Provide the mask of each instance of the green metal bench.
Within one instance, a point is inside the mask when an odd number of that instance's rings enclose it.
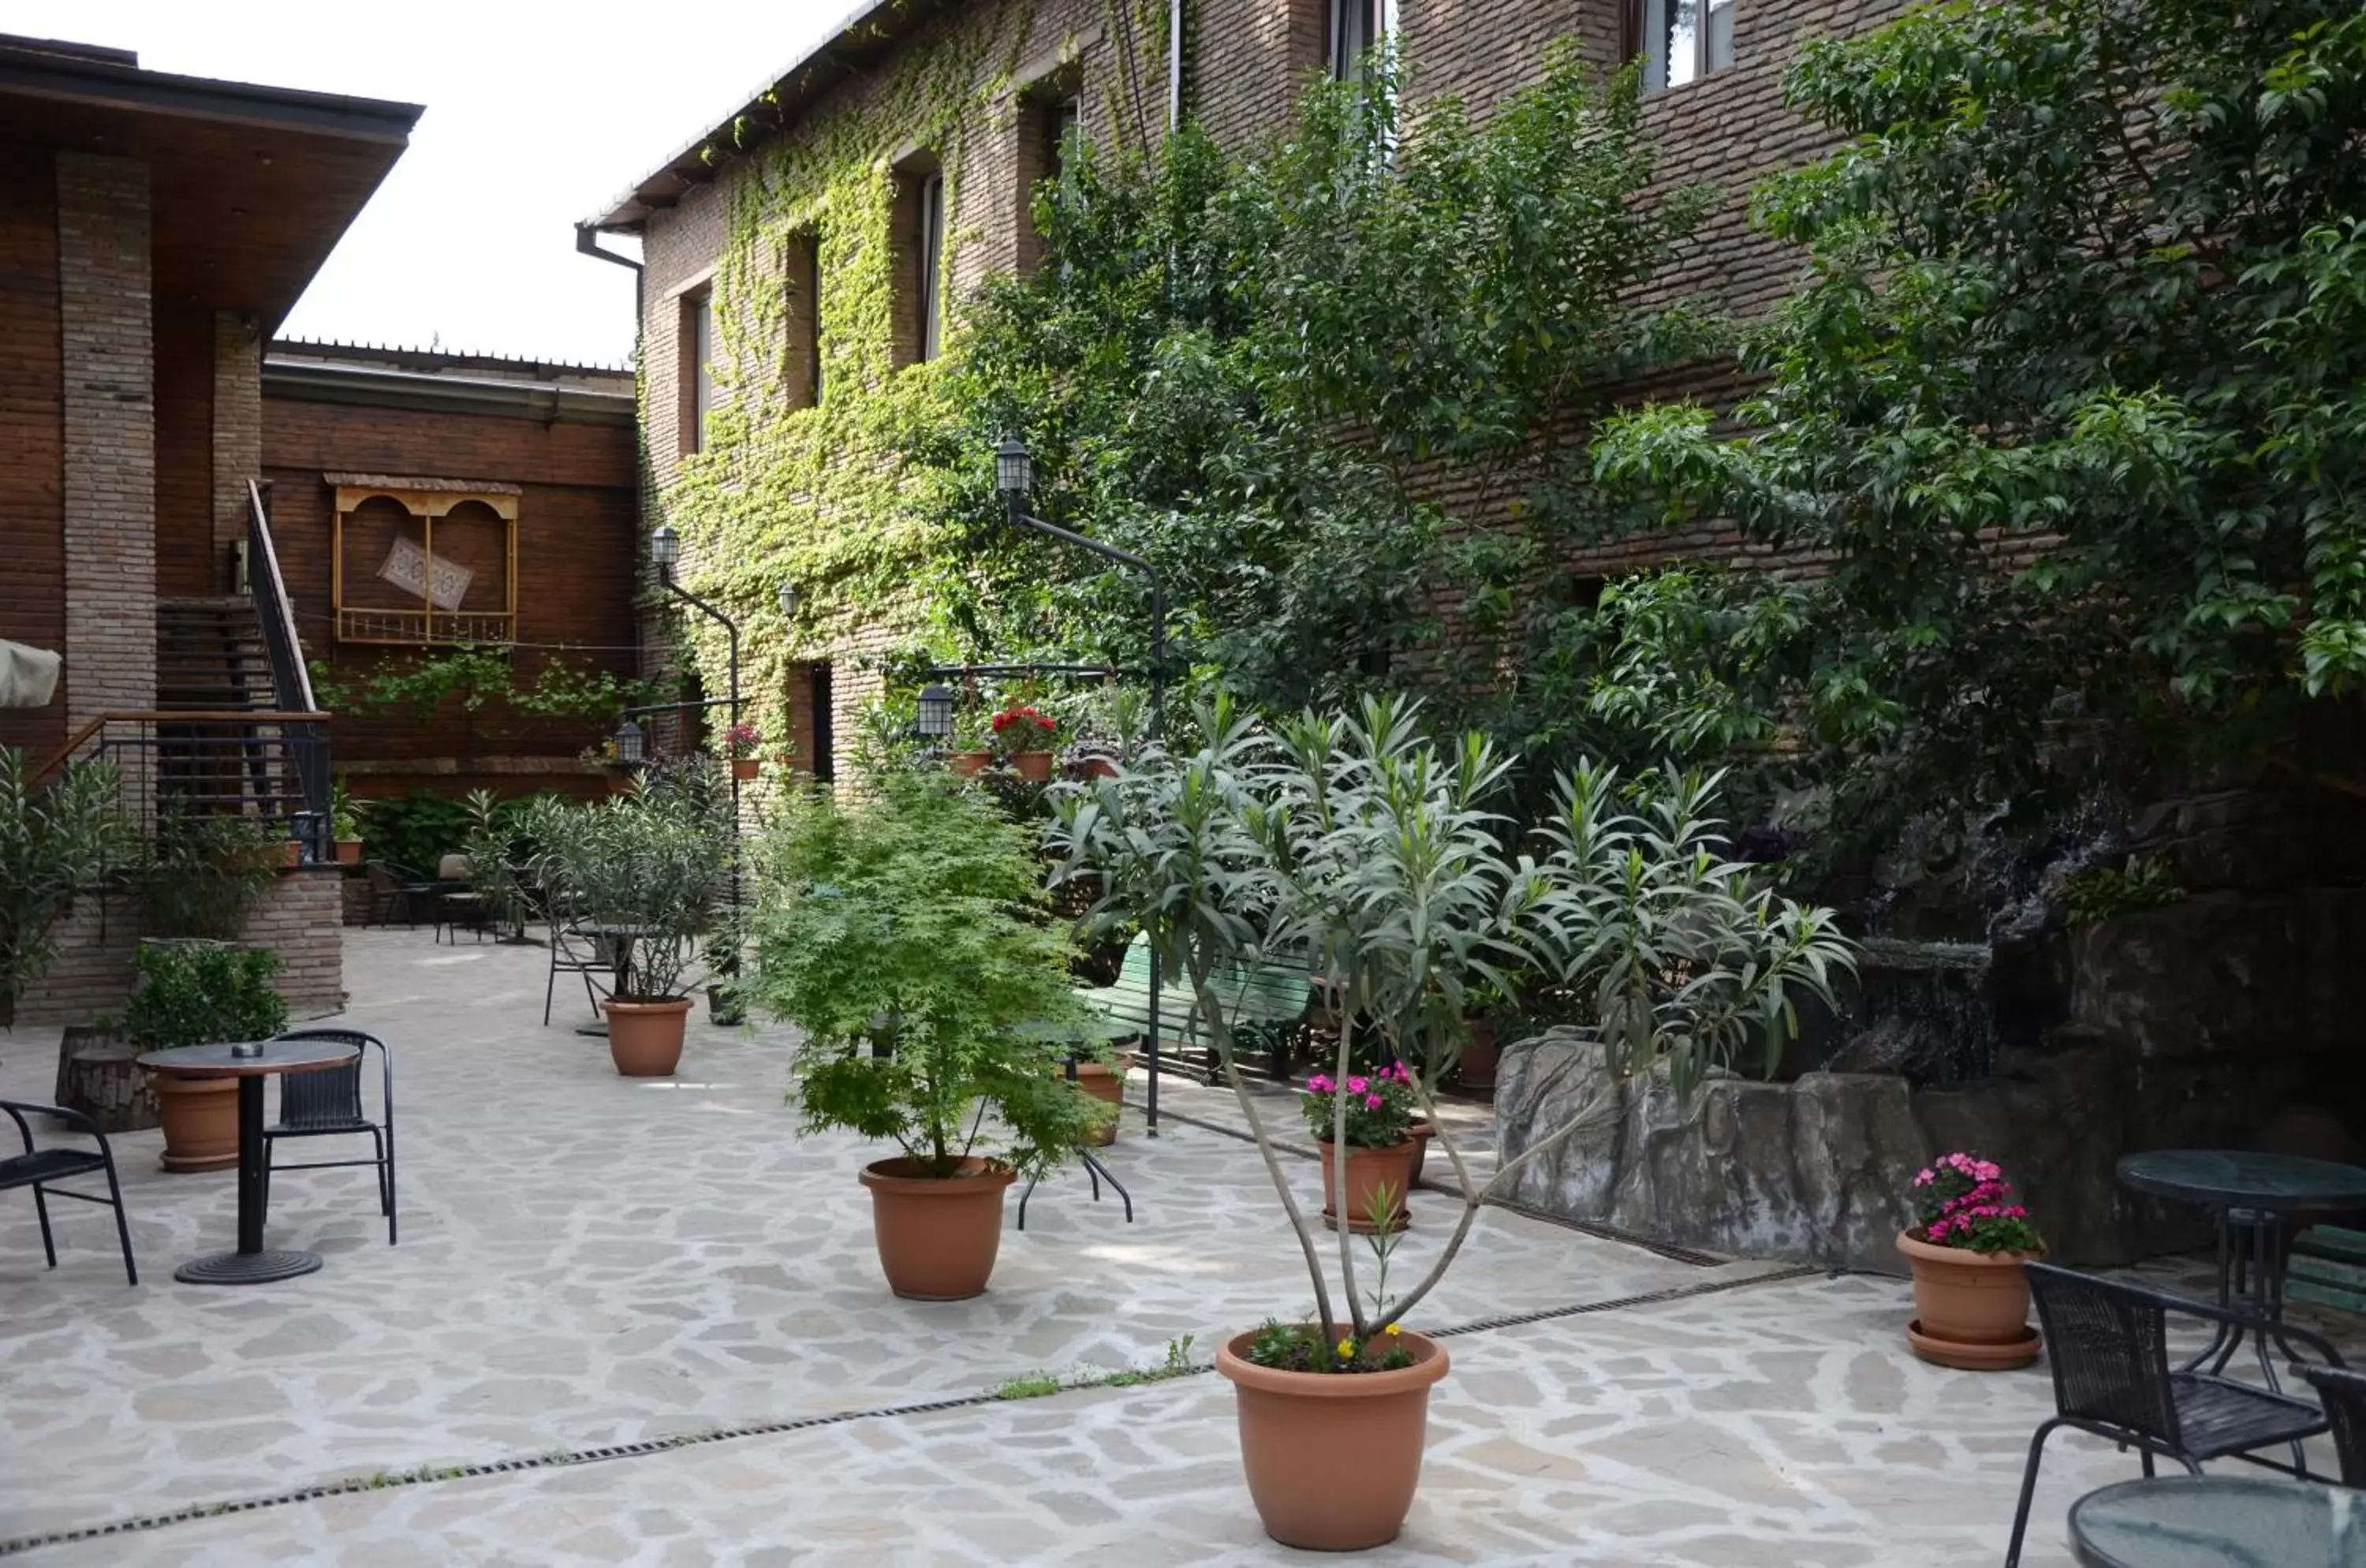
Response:
[[[1290,1027],[1304,1021],[1314,996],[1314,979],[1307,970],[1269,962],[1251,969],[1230,965],[1212,977],[1211,987],[1232,1024],[1237,1048],[1260,1043],[1268,1056],[1267,1074],[1279,1081],[1288,1079]],[[1175,976],[1162,976],[1159,1018],[1162,1066],[1172,1065],[1210,1081],[1221,1071],[1211,1040],[1189,986]],[[1150,953],[1145,940],[1138,937],[1128,946],[1117,981],[1108,987],[1080,987],[1077,994],[1131,1037],[1146,1036],[1150,1022]]]
[[[2320,1224],[2300,1233],[2288,1246],[2284,1289],[2284,1298],[2366,1314],[2366,1232]]]

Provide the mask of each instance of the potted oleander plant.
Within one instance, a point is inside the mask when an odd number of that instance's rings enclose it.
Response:
[[[549,799],[530,805],[518,825],[523,836],[536,845],[533,866],[548,895],[592,927],[614,961],[614,986],[604,1002],[612,1061],[620,1076],[669,1077],[680,1065],[702,936],[711,929],[728,886],[731,848],[705,781],[678,769],[678,775],[651,773],[639,789],[581,807]]]
[[[36,783],[29,755],[18,748],[0,746],[0,1026],[13,1024],[17,1004],[44,976],[56,953],[57,922],[68,912],[77,894],[98,887],[120,870],[132,852],[135,841],[118,807],[118,775],[114,762],[101,759],[69,762],[50,781]]]
[[[1235,1385],[1245,1473],[1268,1534],[1288,1545],[1316,1550],[1365,1550],[1396,1537],[1418,1484],[1429,1392],[1448,1371],[1446,1347],[1406,1325],[1454,1262],[1482,1206],[1526,1165],[1610,1112],[1581,1111],[1478,1180],[1434,1106],[1433,1084],[1452,1066],[1474,998],[1530,971],[1586,996],[1614,1072],[1664,1074],[1679,1098],[1752,1047],[1770,1066],[1795,1025],[1795,997],[1823,996],[1852,953],[1828,912],[1780,898],[1729,856],[1712,808],[1716,780],[1666,773],[1627,781],[1612,769],[1583,766],[1562,777],[1549,821],[1515,825],[1493,808],[1510,763],[1482,736],[1440,743],[1422,733],[1414,705],[1375,698],[1358,710],[1268,726],[1220,700],[1199,711],[1190,750],[1144,747],[1115,778],[1058,787],[1048,840],[1062,876],[1097,879],[1093,922],[1142,930],[1160,967],[1207,1032],[1268,1172],[1313,1288],[1312,1315],[1240,1332],[1218,1351],[1218,1370]],[[1461,1201],[1434,1264],[1402,1292],[1391,1292],[1386,1266],[1403,1219],[1385,1181],[1367,1190],[1370,1272],[1359,1277],[1354,1226],[1340,1225],[1330,1268],[1242,1071],[1217,977],[1229,969],[1278,962],[1308,965],[1335,999],[1317,1105],[1328,1113],[1332,1186],[1350,1211],[1351,1122],[1375,1117],[1375,1138],[1398,1127],[1390,1095],[1352,1089],[1369,1032],[1447,1164]]]
[[[896,1150],[862,1168],[882,1270],[896,1295],[920,1300],[963,1300],[986,1290],[998,1250],[1005,1190],[1017,1176],[1040,1172],[1074,1155],[1105,1113],[1060,1071],[1085,1014],[1069,980],[1067,931],[1049,919],[1035,839],[987,796],[930,769],[884,772],[855,802],[817,792],[787,801],[763,840],[753,972],[741,982],[752,1003],[801,1032],[790,1071],[806,1131],[848,1130]]]

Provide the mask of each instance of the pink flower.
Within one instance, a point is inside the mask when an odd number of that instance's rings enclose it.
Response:
[[[1324,1094],[1332,1092],[1335,1088],[1334,1081],[1326,1075],[1316,1075],[1309,1078],[1307,1087],[1312,1093]]]
[[[1351,1094],[1363,1094],[1369,1091],[1369,1079],[1359,1076],[1349,1077],[1346,1081],[1347,1091]]]
[[[1365,1103],[1367,1109],[1372,1111],[1378,1111],[1381,1109],[1384,1103],[1382,1097],[1377,1094],[1370,1094],[1366,1097]]]
[[[1934,1179],[1934,1173],[1930,1168],[1925,1168],[1914,1178],[1914,1185],[1927,1185]]]

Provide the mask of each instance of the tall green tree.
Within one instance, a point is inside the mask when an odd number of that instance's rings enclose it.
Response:
[[[1847,138],[1837,153],[1762,187],[1757,210],[1767,230],[1807,249],[1808,280],[1747,349],[1767,381],[1729,440],[1699,406],[1650,407],[1613,420],[1595,448],[1598,474],[1671,518],[1728,515],[1759,542],[1827,553],[1831,572],[1786,614],[1798,627],[1789,656],[1758,660],[1824,741],[1887,764],[1851,773],[1907,797],[1995,798],[2095,777],[2096,764],[2279,746],[2306,711],[2366,682],[2366,19],[2349,0],[2011,0],[1932,6],[1865,37],[1808,46],[1788,80],[1791,103]],[[2061,745],[2090,726],[2112,745]],[[1670,658],[1717,652],[1674,640]]]
[[[1470,524],[1551,527],[1575,503],[1564,435],[1601,411],[1610,385],[1699,335],[1679,314],[1636,304],[1642,286],[1698,217],[1702,197],[1687,188],[1646,193],[1655,170],[1632,72],[1603,80],[1567,45],[1554,50],[1538,82],[1480,121],[1446,98],[1401,123],[1392,69],[1364,84],[1312,87],[1290,134],[1232,157],[1188,128],[1146,168],[1114,162],[1072,142],[1058,184],[1039,188],[1036,217],[1051,257],[1036,273],[991,289],[975,316],[952,425],[926,435],[925,457],[952,475],[940,518],[953,529],[938,589],[958,638],[979,649],[1056,649],[1139,664],[1147,650],[1143,584],[1058,547],[1008,537],[984,454],[1004,434],[1022,434],[1036,455],[1039,512],[1150,558],[1167,580],[1179,656],[1255,700],[1285,705],[1336,698],[1382,679],[1389,661],[1431,638],[1430,592],[1445,581],[1500,594],[1532,563],[1522,548],[1467,549],[1454,542]],[[1449,465],[1460,481],[1444,502],[1436,477]]]

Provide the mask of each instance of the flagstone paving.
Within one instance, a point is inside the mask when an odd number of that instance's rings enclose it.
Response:
[[[782,1099],[785,1034],[696,1027],[679,1078],[652,1084],[616,1078],[599,1042],[573,1035],[581,993],[544,1030],[538,948],[432,947],[423,932],[349,932],[350,1019],[396,1049],[403,1238],[389,1249],[363,1171],[285,1175],[275,1183],[272,1240],[322,1250],[321,1272],[266,1288],[211,1291],[171,1282],[175,1263],[228,1242],[231,1178],[163,1175],[153,1133],[118,1139],[145,1284],[125,1288],[102,1210],[61,1215],[61,1268],[45,1270],[30,1214],[0,1208],[0,1540],[34,1563],[241,1565],[1266,1562],[1294,1557],[1261,1538],[1240,1482],[1228,1387],[1206,1371],[1151,1385],[908,1410],[992,1393],[1023,1373],[1152,1366],[1186,1335],[1200,1363],[1219,1337],[1307,1297],[1256,1156],[1218,1096],[1167,1082],[1163,1135],[1146,1140],[1134,1111],[1110,1162],[1135,1195],[1135,1224],[1071,1171],[1039,1190],[982,1301],[900,1303],[878,1281],[851,1140],[799,1134]],[[1423,1326],[1496,1323],[1450,1338],[1456,1369],[1437,1393],[1421,1501],[1388,1562],[1987,1564],[1999,1559],[2028,1433],[2050,1405],[2045,1371],[1977,1377],[1922,1366],[1903,1348],[1904,1285],[1747,1261],[1700,1264],[1489,1210],[1454,1276],[1415,1315]],[[2029,1563],[2060,1565],[2062,1515],[2077,1493],[2134,1472],[2130,1459],[2074,1437],[2050,1458]],[[35,1545],[54,1534],[371,1478],[377,1486],[99,1539]],[[46,1098],[53,1034],[0,1035],[0,1096]],[[1453,1216],[1448,1198],[1424,1192],[1396,1268],[1417,1271]],[[592,1462],[592,1450],[670,1438],[682,1446]],[[508,1463],[510,1472],[437,1479],[444,1469]],[[1294,1158],[1291,1178],[1311,1201],[1318,1173]]]

